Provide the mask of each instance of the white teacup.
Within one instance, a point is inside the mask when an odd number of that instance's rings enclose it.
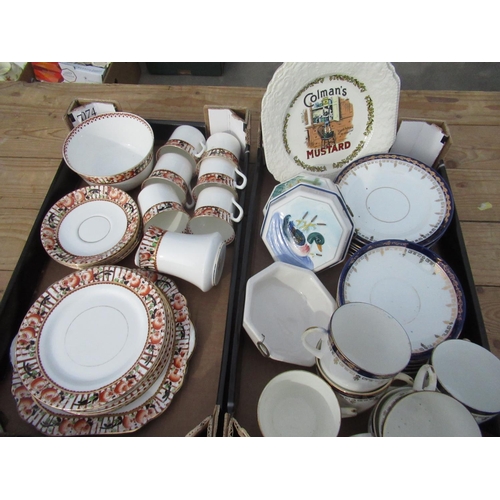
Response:
[[[154,183],[146,186],[141,190],[138,196],[138,205],[141,213],[144,231],[153,225],[165,230],[176,232],[182,232],[187,228],[189,220],[189,214],[186,212],[173,187],[168,184],[162,183]]]
[[[150,184],[161,182],[169,184],[175,191],[182,204],[186,203],[187,194],[191,199],[191,190],[190,186],[192,178],[193,172],[192,166],[190,160],[176,152],[174,153],[166,153],[160,156],[151,174],[142,184],[142,189]],[[190,198],[189,203],[192,203]]]
[[[403,327],[387,312],[369,303],[353,302],[340,306],[333,314],[330,320],[329,329],[314,327],[307,329],[302,336],[303,345],[321,361],[322,368],[330,380],[345,389],[357,392],[371,392],[385,385],[406,368],[411,356],[411,343]],[[313,333],[313,337],[317,343],[318,333],[321,340],[321,347],[310,345],[306,339]]]
[[[196,200],[201,190],[211,186],[221,186],[231,191],[237,197],[237,191],[245,188],[247,184],[247,178],[234,164],[223,158],[212,157],[207,159],[200,165],[197,182],[193,190],[193,197]]]
[[[205,137],[201,131],[194,127],[189,125],[182,125],[176,128],[168,140],[163,146],[159,148],[156,154],[157,161],[164,153],[175,152],[182,155],[190,161],[194,173],[196,165],[206,149],[206,141]]]
[[[340,429],[341,419],[345,415],[353,416],[355,412],[345,409],[341,409],[335,395],[326,382],[316,375],[307,371],[299,370],[290,370],[282,373],[273,378],[265,387],[260,396],[257,408],[258,425],[264,437],[336,437]]]
[[[238,167],[242,149],[240,141],[235,136],[228,132],[218,132],[209,136],[206,143],[206,149],[197,167],[197,173],[201,167],[201,164],[211,158],[222,158],[228,160],[236,167]]]
[[[369,430],[374,436],[383,437],[438,437],[451,436],[464,437],[468,436],[480,437],[481,433],[477,423],[469,411],[459,402],[450,396],[436,391],[437,377],[431,365],[423,365],[415,377],[415,385],[411,388],[401,388],[390,391],[379,402],[372,412],[369,422]]]
[[[500,414],[500,360],[493,353],[477,344],[464,339],[449,339],[438,345],[433,351],[430,361],[436,372],[438,383],[438,390],[455,398],[468,408],[478,423],[483,423]]]
[[[194,234],[206,234],[219,231],[227,245],[234,241],[235,233],[233,223],[240,222],[244,214],[243,208],[237,202],[234,195],[225,188],[213,186],[202,190],[199,194],[196,204],[194,214],[189,223],[189,229]],[[237,215],[233,215],[235,207],[237,211]]]
[[[218,284],[221,278],[226,254],[226,245],[219,233],[200,235],[177,233],[168,231],[152,226],[145,231],[135,256],[135,264],[139,267],[178,277],[193,284],[205,292]]]

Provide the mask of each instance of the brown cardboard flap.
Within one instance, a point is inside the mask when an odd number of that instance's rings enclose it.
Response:
[[[69,130],[73,130],[74,126],[72,122],[69,117],[69,116],[74,109],[81,106],[97,102],[109,104],[113,105],[116,111],[124,111],[118,101],[110,100],[77,98],[72,101],[63,117],[63,120],[66,124]]]

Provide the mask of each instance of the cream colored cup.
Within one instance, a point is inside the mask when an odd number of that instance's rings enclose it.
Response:
[[[206,150],[203,154],[201,159],[197,167],[197,173],[204,162],[211,158],[222,158],[228,160],[236,167],[238,167],[242,150],[241,143],[235,136],[228,132],[218,132],[209,136],[206,143]]]
[[[208,187],[200,192],[196,204],[193,216],[189,222],[189,229],[194,234],[207,234],[219,231],[227,245],[235,239],[234,223],[240,222],[244,215],[243,209],[237,202],[234,195],[229,191],[222,187]],[[235,208],[237,212],[235,216]]]
[[[189,215],[184,208],[175,191],[171,185],[159,182],[145,186],[140,192],[138,196],[138,205],[142,216],[143,228],[145,230],[152,226],[156,226],[162,229],[175,232],[182,232],[187,228],[189,221]]]
[[[200,235],[177,233],[168,231],[152,226],[146,230],[135,255],[135,264],[139,267],[178,277],[193,284],[205,292],[218,284],[222,275],[226,253],[226,245],[219,233]]]

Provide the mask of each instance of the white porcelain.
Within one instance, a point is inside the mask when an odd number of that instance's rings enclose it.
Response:
[[[206,143],[206,150],[197,166],[197,172],[199,172],[201,165],[210,159],[215,158],[224,159],[232,163],[234,167],[238,167],[242,151],[241,143],[238,138],[231,133],[227,132],[217,132],[209,136]]]
[[[158,182],[146,185],[139,193],[138,198],[138,204],[142,217],[144,231],[152,226],[160,227],[165,230],[177,232],[183,232],[187,227],[189,220],[189,215],[184,208],[174,188],[170,184]]]
[[[95,414],[123,406],[131,394],[136,397],[145,392],[158,372],[170,359],[173,353],[175,323],[173,313],[152,282],[127,268],[116,266],[100,266],[73,273],[51,285],[32,306],[26,315],[17,334],[16,367],[25,385],[39,401],[51,407],[79,414]]]
[[[194,234],[208,234],[219,231],[227,245],[235,239],[234,223],[240,222],[244,215],[243,209],[238,203],[234,194],[222,187],[218,186],[210,186],[199,193],[196,203],[193,216],[189,222],[189,229]]]
[[[246,187],[247,183],[247,177],[236,167],[229,160],[222,158],[213,157],[207,159],[200,164],[197,181],[192,191],[196,200],[201,190],[211,186],[219,186],[224,187],[232,192],[236,197],[238,192]]]
[[[141,221],[138,207],[132,197],[122,190],[113,186],[101,185],[82,187],[69,193],[59,200],[49,209],[42,222],[40,230],[41,242],[48,254],[56,261],[66,266],[79,269],[99,264],[117,262],[133,251],[140,229]]]
[[[455,398],[469,409],[478,423],[483,423],[493,418],[500,413],[500,360],[491,352],[478,344],[465,340],[451,339],[443,342],[434,349],[430,361],[436,372],[439,390]]]
[[[153,150],[154,136],[151,126],[142,118],[134,114],[122,112],[117,112],[100,115],[86,120],[74,128],[65,139],[63,146],[63,158],[67,165],[85,180],[89,184],[108,184],[129,191],[139,186],[151,173],[153,166]]]
[[[282,182],[274,187],[263,209],[263,214],[266,215],[267,210],[271,201],[280,196],[298,184],[302,184],[311,185],[327,191],[333,191],[340,195],[340,191],[334,182],[330,179],[311,174],[300,174]]]
[[[191,196],[191,189],[190,187],[193,174],[193,170],[190,160],[175,151],[174,153],[166,153],[160,156],[157,161],[150,176],[142,183],[142,188],[153,183],[163,182],[169,184],[175,191],[181,203],[186,203],[186,198]]]
[[[353,302],[341,306],[334,311],[327,329],[320,327],[309,327],[302,335],[302,342],[305,348],[322,362],[322,368],[330,380],[343,388],[357,392],[370,392],[385,385],[406,368],[411,356],[411,345],[405,330],[392,316],[385,311],[370,304]],[[318,348],[318,334],[321,342]]]
[[[339,278],[337,298],[340,305],[349,302],[367,302],[379,307],[393,316],[406,330],[412,345],[412,360],[427,358],[434,347],[448,338],[455,338],[460,334],[465,317],[465,304],[462,288],[455,273],[442,258],[423,246],[399,240],[384,240],[377,243],[366,245],[352,256],[343,268]]]
[[[381,437],[481,437],[481,432],[477,423],[469,411],[460,403],[450,396],[437,392],[422,391],[409,393],[396,402],[386,417],[382,426]]]
[[[163,146],[159,148],[156,154],[156,159],[159,160],[162,155],[168,153],[177,153],[189,160],[192,167],[192,172],[195,173],[196,165],[206,149],[206,140],[204,135],[198,128],[188,125],[182,125],[177,127]]]
[[[380,154],[362,158],[349,165],[341,172],[336,181],[346,202],[352,211],[355,228],[355,237],[362,244],[387,239],[401,239],[428,246],[436,242],[448,228],[454,212],[454,205],[451,191],[437,171],[414,159],[392,154]]]
[[[243,320],[243,326],[252,341],[263,355],[272,359],[302,366],[314,366],[315,356],[305,349],[301,340],[302,332],[311,325],[328,326],[330,318],[337,306],[336,301],[312,271],[281,262],[275,262],[250,278],[247,282]]]
[[[226,246],[220,234],[216,232],[202,235],[186,234],[167,231],[152,226],[146,231],[135,256],[135,264],[139,267],[178,277],[193,284],[205,292],[218,284],[222,275],[226,254]]]
[[[340,429],[342,414],[339,404],[333,392],[326,382],[319,377],[309,372],[300,370],[291,370],[274,377],[266,386],[260,396],[257,407],[258,425],[264,437],[336,437]]]
[[[382,62],[286,62],[278,68],[266,89],[262,102],[262,136],[267,168],[279,183],[300,173],[311,173],[333,179],[350,163],[363,155],[388,152],[396,137],[400,86],[400,80],[391,64]]]
[[[318,272],[338,264],[346,258],[350,242],[354,232],[354,227],[351,219],[338,188],[334,187],[330,191],[310,184],[299,183],[273,199],[270,202],[261,227],[261,236],[266,247],[275,261],[281,261]]]

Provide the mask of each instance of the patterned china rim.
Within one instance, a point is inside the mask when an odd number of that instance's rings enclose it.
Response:
[[[180,203],[169,201],[158,203],[151,207],[143,214],[142,219],[143,225],[145,226],[155,217],[160,214],[167,212],[176,212],[183,217],[184,221],[184,226],[182,230],[188,225],[189,217],[188,213]]]
[[[21,324],[16,345],[16,368],[24,386],[28,388],[36,399],[51,407],[66,411],[82,413],[109,410],[126,404],[125,396],[135,392],[136,388],[141,387],[140,393],[147,391],[147,384],[142,384],[143,379],[147,379],[164,357],[171,357],[173,348],[175,324],[172,308],[165,307],[166,303],[161,293],[151,281],[130,269],[117,266],[99,266],[70,274],[52,285],[36,300],[27,313]],[[45,372],[40,358],[39,343],[44,324],[55,309],[65,298],[90,286],[97,286],[101,284],[120,286],[134,294],[143,304],[148,317],[147,339],[136,362],[111,383],[96,389],[82,391],[68,390],[52,380]]]
[[[153,160],[154,156],[153,151],[154,133],[149,123],[141,117],[131,113],[123,112],[115,112],[113,113],[105,113],[92,118],[87,119],[72,130],[64,141],[63,150],[63,158],[67,165],[90,184],[116,184],[133,178],[140,174]],[[91,176],[83,174],[73,168],[67,156],[67,150],[70,143],[83,129],[98,121],[108,119],[114,120],[117,119],[129,119],[138,121],[148,129],[151,135],[151,147],[147,154],[140,162],[124,171],[111,176]]]
[[[42,245],[49,255],[56,261],[68,267],[81,269],[105,263],[109,263],[114,260],[123,258],[133,250],[137,237],[140,233],[141,219],[138,207],[132,197],[120,189],[112,186],[101,185],[83,187],[67,194],[52,206],[43,219],[40,232]],[[119,207],[123,212],[127,219],[126,229],[120,241],[107,251],[91,256],[83,256],[71,254],[64,249],[59,240],[59,233],[61,224],[67,215],[84,204],[91,203],[98,200],[109,202]]]
[[[44,434],[51,436],[94,435],[106,435],[130,433],[138,430],[152,420],[164,413],[183,384],[187,373],[188,363],[196,342],[195,329],[190,317],[185,297],[180,293],[175,283],[168,277],[155,273],[139,270],[140,274],[154,282],[157,287],[165,294],[175,312],[175,342],[173,358],[158,388],[146,401],[141,402],[137,401],[137,405],[133,406],[134,402],[116,411],[98,416],[83,417],[56,413],[36,402],[32,397],[30,393],[23,385],[15,367],[13,372],[12,393],[16,401],[18,412],[23,419]]]
[[[276,180],[282,182],[297,174],[307,172],[334,179],[342,169],[362,155],[387,152],[393,144],[396,134],[400,87],[400,80],[391,63],[378,62],[367,63],[331,62],[286,62],[281,65],[274,74],[262,99],[262,135],[267,167]]]
[[[408,330],[410,321],[401,319],[404,311],[386,311],[395,317],[406,330],[412,344],[412,353],[410,364],[418,358],[428,356],[432,349],[446,339],[457,338],[461,333],[465,319],[465,298],[462,287],[455,273],[443,259],[432,251],[421,245],[401,240],[384,240],[366,245],[352,255],[343,268],[339,277],[337,292],[337,299],[339,306],[352,301],[363,301],[373,303],[373,298],[355,297],[350,295],[353,289],[349,280],[350,276],[360,276],[359,263],[368,263],[373,266],[373,256],[377,254],[383,258],[391,255],[391,251],[397,251],[404,257],[409,256],[413,258],[419,266],[430,265],[435,267],[431,275],[440,275],[446,283],[440,284],[440,290],[448,291],[453,295],[448,298],[443,308],[451,308],[450,318],[444,320],[444,326],[442,331],[426,332],[426,337],[418,339],[413,338],[413,332]],[[423,332],[415,332],[415,336],[421,336]],[[429,290],[422,290],[422,297]],[[367,286],[367,275],[363,286]],[[384,305],[374,304],[384,309]],[[406,275],[398,278],[406,279]],[[415,317],[419,316],[419,310]],[[413,283],[409,288],[413,288]],[[418,340],[418,345],[414,344]],[[386,279],[390,279],[384,275]]]
[[[202,220],[207,217],[210,219],[215,218],[215,220],[219,220],[226,223],[224,234],[221,233],[225,240],[226,245],[230,244],[234,241],[235,237],[235,233],[233,221],[229,212],[222,208],[215,206],[203,206],[197,209],[196,209],[193,216],[189,222],[188,226],[192,232],[191,225],[198,220]]]
[[[364,204],[368,213],[368,197],[382,188],[386,191],[397,193],[408,205],[406,214],[396,221],[381,221],[380,228],[393,227],[399,224],[404,226],[404,222],[410,213],[418,213],[423,207],[419,205],[415,206],[413,212],[408,195],[408,191],[404,192],[404,188],[415,191],[413,196],[421,200],[423,196],[418,196],[418,190],[424,188],[426,193],[436,193],[438,199],[433,200],[431,208],[433,213],[438,219],[432,223],[428,220],[422,220],[420,226],[414,230],[414,235],[410,238],[404,238],[398,235],[396,239],[404,239],[428,247],[435,243],[444,233],[450,224],[454,211],[454,203],[451,191],[446,182],[436,170],[415,159],[406,156],[391,154],[377,154],[362,158],[352,163],[343,170],[336,179],[336,183],[341,190],[347,204],[354,213],[355,226],[358,213],[353,207],[358,203]],[[398,169],[409,174],[414,171],[415,175],[411,178],[411,182],[406,185],[396,184],[397,178],[394,186],[378,186],[372,191],[368,191],[367,183],[371,180],[364,181],[363,175],[373,176],[373,172],[380,172],[385,165],[394,173]],[[381,235],[377,237],[375,233],[366,222],[361,221],[362,228],[356,226],[354,238],[361,245],[384,239],[395,239],[390,235]],[[368,214],[369,220],[377,221],[376,215]],[[351,195],[348,186],[358,188]],[[390,200],[386,199],[386,205],[390,205]],[[430,182],[431,186],[427,188],[425,184]]]

